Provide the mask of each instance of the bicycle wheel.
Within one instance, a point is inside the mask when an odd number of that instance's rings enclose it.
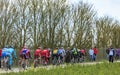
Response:
[[[74,56],[71,60],[72,65],[74,62]]]
[[[52,63],[54,64],[52,65],[55,65],[57,64],[57,58],[55,56]]]
[[[22,68],[22,60],[19,60],[18,63],[18,67],[20,71]]]
[[[6,60],[4,60],[3,64],[3,68],[7,71],[9,68],[10,70],[9,62],[7,58]]]
[[[61,60],[60,55],[58,58],[57,65],[61,64]]]
[[[35,69],[38,65],[38,60],[36,58],[34,61],[34,67]]]
[[[24,61],[22,64],[22,68],[25,70],[26,69],[26,65]]]
[[[6,70],[9,70],[7,69],[11,70],[11,66],[9,65],[9,61],[7,59],[6,64]]]

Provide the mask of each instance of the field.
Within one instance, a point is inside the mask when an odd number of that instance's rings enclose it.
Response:
[[[89,65],[82,64],[84,65],[76,64],[72,65],[68,64],[67,66],[58,66],[54,68],[55,67],[49,68],[51,69],[43,68],[36,68],[38,69],[31,68],[28,70],[17,73],[12,73],[0,74],[1,75],[120,75],[120,71],[119,73],[120,69],[120,64],[119,62],[113,63],[109,63],[103,62],[105,63],[96,64],[92,65],[88,64]]]

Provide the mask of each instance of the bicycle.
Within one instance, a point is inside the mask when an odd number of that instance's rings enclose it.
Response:
[[[44,56],[42,56],[41,64],[45,66],[48,64],[46,60],[48,59]]]
[[[75,56],[71,55],[71,60],[70,61],[72,65],[74,62],[74,57]]]
[[[23,69],[26,70],[26,65],[27,67],[25,59],[20,59],[18,63],[19,67],[19,70]]]
[[[82,54],[81,53],[78,57],[78,62],[80,62],[80,63],[84,62],[84,55]]]
[[[9,63],[9,58],[8,57],[4,57],[2,60],[1,65],[3,66],[1,68],[6,70],[6,71],[10,69],[11,69]]]
[[[41,65],[41,58],[36,58],[34,61],[34,68],[38,67],[39,65],[40,63]]]
[[[55,65],[57,64],[57,57],[55,55],[53,58],[52,64]]]
[[[57,63],[58,65],[63,63],[63,58],[60,54],[58,57]]]
[[[74,63],[78,63],[79,62],[79,58],[78,55],[72,55],[71,58],[71,63],[73,64]]]

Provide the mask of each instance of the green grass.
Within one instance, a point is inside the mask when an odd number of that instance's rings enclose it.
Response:
[[[77,65],[67,65],[67,66],[63,68],[59,66],[55,68],[53,68],[49,70],[42,68],[36,69],[32,68],[29,70],[17,73],[12,73],[4,74],[0,74],[1,75],[120,75],[120,63],[101,63],[103,64],[90,65],[86,65],[84,66],[76,64]]]

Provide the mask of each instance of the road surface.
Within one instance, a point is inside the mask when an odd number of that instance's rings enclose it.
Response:
[[[22,68],[21,70],[18,68],[12,68],[12,70],[7,70],[7,71],[3,69],[4,70],[0,69],[0,73],[4,73],[17,72],[24,71]],[[85,65],[93,65],[102,63],[104,62],[85,62],[83,63],[78,63],[76,64]],[[46,68],[48,70],[54,68],[55,68],[57,67],[53,65],[50,65],[46,66],[41,66],[37,68]],[[66,65],[67,64],[61,64],[63,65],[59,65],[62,66],[64,68]],[[31,68],[29,67],[27,70],[29,70]],[[116,62],[120,62],[120,61],[114,61]]]

